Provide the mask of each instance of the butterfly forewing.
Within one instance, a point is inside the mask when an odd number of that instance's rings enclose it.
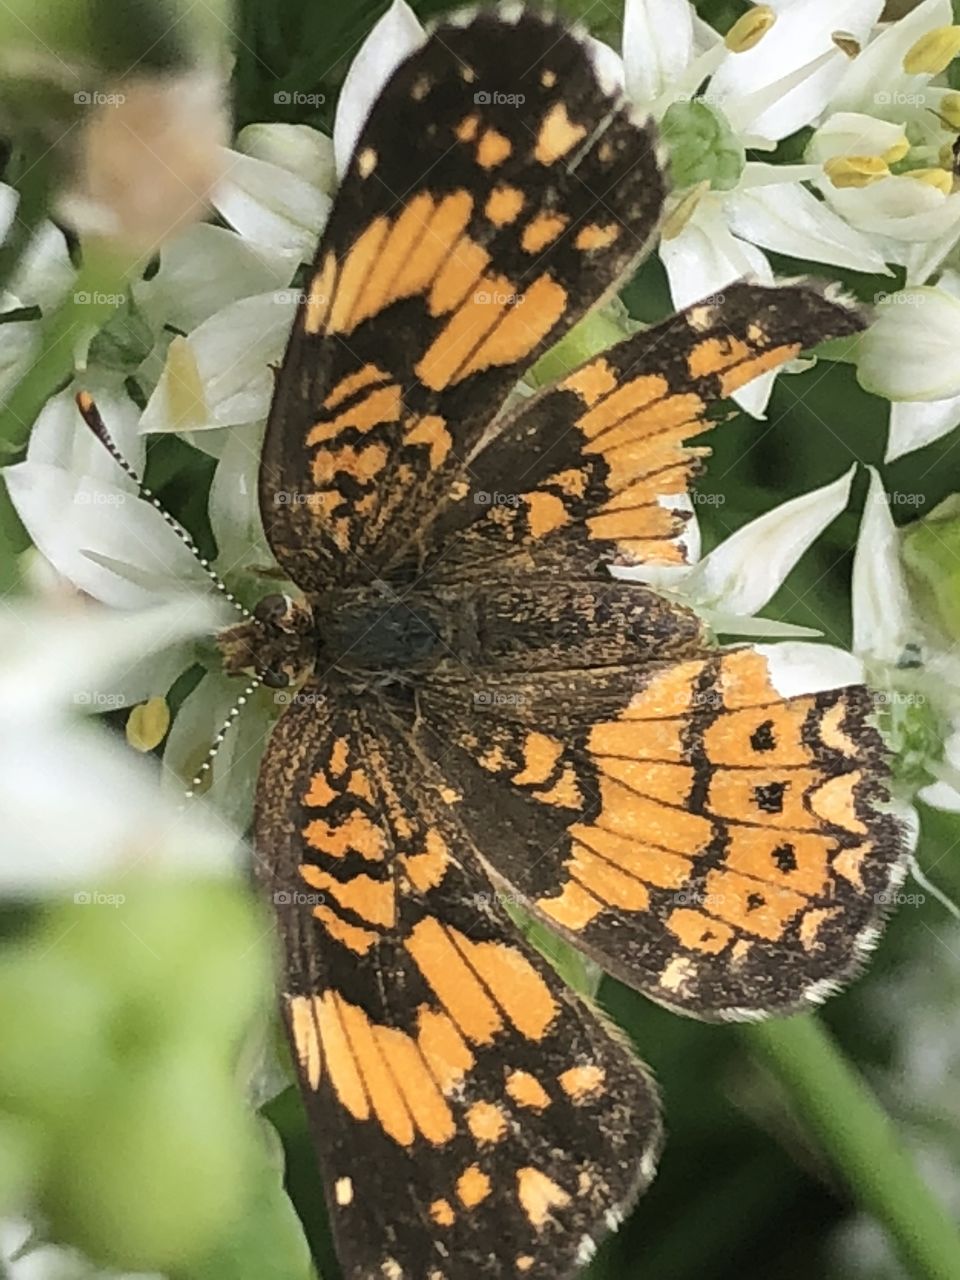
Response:
[[[260,486],[265,530],[278,559],[302,589],[320,589],[338,581],[370,581],[402,552],[522,373],[622,276],[647,247],[662,206],[663,182],[651,128],[600,81],[588,45],[557,26],[526,12],[509,28],[493,14],[480,15],[464,27],[443,27],[388,80],[361,134],[324,233],[278,380],[264,446]]]

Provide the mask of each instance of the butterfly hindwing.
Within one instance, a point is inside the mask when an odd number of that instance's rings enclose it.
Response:
[[[449,667],[429,679],[422,706],[465,825],[482,835],[490,870],[532,911],[633,987],[672,1007],[703,1018],[750,1017],[814,1004],[853,972],[876,933],[902,869],[903,839],[899,823],[884,807],[886,767],[880,737],[870,724],[871,697],[861,685],[813,678],[810,692],[794,695],[786,647],[738,648],[667,663],[549,672],[497,672],[494,683]]]
[[[418,753],[399,720],[372,699],[362,712],[308,685],[275,727],[260,777],[255,825],[261,878],[278,914],[287,974],[283,1004],[313,1128],[341,1262],[350,1280],[473,1280],[480,1277],[571,1276],[651,1177],[661,1135],[655,1089],[627,1046],[520,941],[480,873],[469,833],[460,826],[450,789]]]
[[[774,288],[735,282],[716,298],[708,299],[615,345],[524,405],[469,463],[457,501],[447,505],[424,540],[427,565],[435,558],[437,577],[450,580],[532,570],[566,574],[594,569],[595,565],[682,564],[688,559],[685,529],[692,513],[687,493],[708,449],[685,443],[714,425],[718,403],[755,377],[824,339],[856,332],[864,323],[855,308],[829,298],[813,283]]]
[[[533,13],[523,12],[509,25],[492,13],[479,14],[464,26],[442,26],[392,75],[371,111],[334,202],[280,372],[267,428],[260,477],[261,509],[269,542],[286,571],[305,590],[381,576],[422,524],[522,373],[627,271],[647,247],[662,208],[663,182],[651,128],[605,82],[587,42]]]

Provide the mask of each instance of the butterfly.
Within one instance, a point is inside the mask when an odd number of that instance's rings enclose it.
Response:
[[[587,41],[540,15],[501,11],[441,25],[386,83],[359,137],[312,266],[277,381],[262,453],[258,501],[271,550],[298,593],[265,596],[252,619],[221,635],[225,666],[287,693],[260,769],[254,823],[257,874],[277,914],[285,967],[282,1002],[343,1269],[351,1280],[473,1280],[480,1277],[567,1277],[584,1264],[652,1178],[663,1138],[656,1087],[626,1041],[523,940],[503,907],[508,896],[624,982],[676,1011],[702,1019],[744,1019],[797,1010],[820,1000],[851,974],[876,935],[884,897],[902,872],[903,835],[886,807],[884,752],[856,666],[820,683],[773,646],[717,648],[695,612],[609,570],[688,561],[691,483],[708,450],[685,443],[714,425],[723,398],[817,342],[862,328],[858,311],[814,282],[771,288],[743,282],[619,343],[530,397],[513,392],[534,361],[633,271],[655,234],[665,199],[665,166],[654,128],[607,80]]]

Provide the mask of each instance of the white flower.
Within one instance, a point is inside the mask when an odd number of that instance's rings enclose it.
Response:
[[[763,249],[867,272],[886,271],[882,255],[802,184],[821,175],[818,165],[771,165],[743,159],[747,147],[766,146],[816,118],[841,75],[847,58],[832,38],[838,28],[864,37],[880,11],[878,0],[847,0],[839,6],[804,0],[749,11],[723,40],[696,18],[687,0],[626,0],[623,51],[626,90],[661,121],[687,189],[677,192],[665,222],[659,253],[668,274],[674,304],[681,309],[702,297],[720,295],[726,285],[745,275],[770,283],[774,275]],[[695,166],[683,167],[684,129],[695,133],[701,122],[688,112],[699,102],[703,126],[717,129],[717,139],[698,142],[706,156],[701,182]],[[771,372],[734,396],[742,408],[763,418],[776,375]],[[728,158],[718,163],[718,151]]]
[[[747,11],[723,40],[697,17],[693,7],[679,0],[627,0],[624,19],[624,58],[627,91],[638,100],[652,103],[655,114],[662,117],[669,103],[694,95],[706,77],[711,79],[703,100],[719,105],[738,131],[751,139],[751,145],[768,146],[818,117],[843,72],[847,59],[833,37],[838,30],[862,41],[878,18],[882,5],[878,0],[840,0],[827,10],[820,0],[782,0]]]
[[[887,462],[933,442],[953,430],[960,420],[960,273],[945,271],[937,287],[917,285],[882,297],[877,307],[875,321],[861,337],[857,346],[858,378],[865,388],[891,400]]]
[[[802,556],[847,505],[855,467],[831,484],[783,503],[735,531],[703,559],[697,559],[698,534],[687,535],[692,547],[689,566],[643,566],[613,571],[620,577],[643,581],[677,596],[704,616],[715,631],[729,634],[763,636],[816,634],[807,629],[753,616],[771,600]]]
[[[864,660],[871,685],[877,689],[888,720],[887,731],[902,768],[915,774],[918,781],[932,774],[940,781],[919,788],[918,797],[930,805],[960,812],[960,661],[951,638],[947,637],[918,598],[904,567],[902,553],[904,536],[892,519],[888,497],[878,474],[871,467],[871,481],[854,560],[852,598],[854,625],[854,650]]]
[[[226,173],[213,194],[213,202],[223,218],[248,241],[266,247],[271,255],[279,255],[286,264],[288,281],[299,263],[310,258],[330,209],[330,194],[333,184],[332,147],[329,139],[309,127],[278,124],[250,125],[238,135],[237,150],[230,152]]]
[[[234,867],[240,847],[236,834],[205,808],[186,808],[164,798],[149,767],[115,742],[111,735],[82,720],[83,712],[111,707],[116,681],[129,666],[162,648],[208,630],[214,620],[207,604],[195,598],[136,613],[111,613],[89,605],[61,613],[35,606],[8,606],[0,618],[0,644],[4,653],[0,691],[0,894],[22,897],[73,890],[89,892],[118,871],[138,866],[201,873]]]
[[[832,93],[826,118],[810,141],[806,157],[825,166],[819,187],[830,207],[871,240],[887,260],[907,267],[907,283],[924,283],[960,239],[960,192],[954,191],[951,150],[960,121],[960,96],[936,81],[960,47],[960,28],[952,27],[950,0],[926,0],[897,21],[886,25],[850,64]]]
[[[45,310],[54,306],[62,300],[75,273],[70,261],[66,240],[61,230],[49,222],[44,222],[31,242],[10,283],[9,290],[0,297],[0,310],[7,311],[36,305]],[[8,237],[17,214],[19,194],[11,187],[0,182],[0,244]]]
[[[0,1219],[0,1271],[6,1280],[163,1280],[161,1276],[155,1275],[95,1271],[91,1263],[76,1250],[58,1245],[38,1243],[31,1245],[34,1227],[24,1219]]]

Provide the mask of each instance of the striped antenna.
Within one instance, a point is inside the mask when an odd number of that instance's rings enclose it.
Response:
[[[79,412],[86,425],[107,450],[126,475],[136,486],[139,496],[151,504],[191,553],[219,592],[248,620],[253,620],[254,616],[233,594],[200,551],[189,532],[169,513],[124,457],[113,440],[91,395],[85,391],[79,391],[75,397]]]
[[[190,800],[196,797],[198,789],[211,769],[216,756],[231,727],[250,698],[262,682],[260,677],[254,677],[230,710],[220,730],[216,736],[202,764],[190,784],[185,794],[185,800]]]

